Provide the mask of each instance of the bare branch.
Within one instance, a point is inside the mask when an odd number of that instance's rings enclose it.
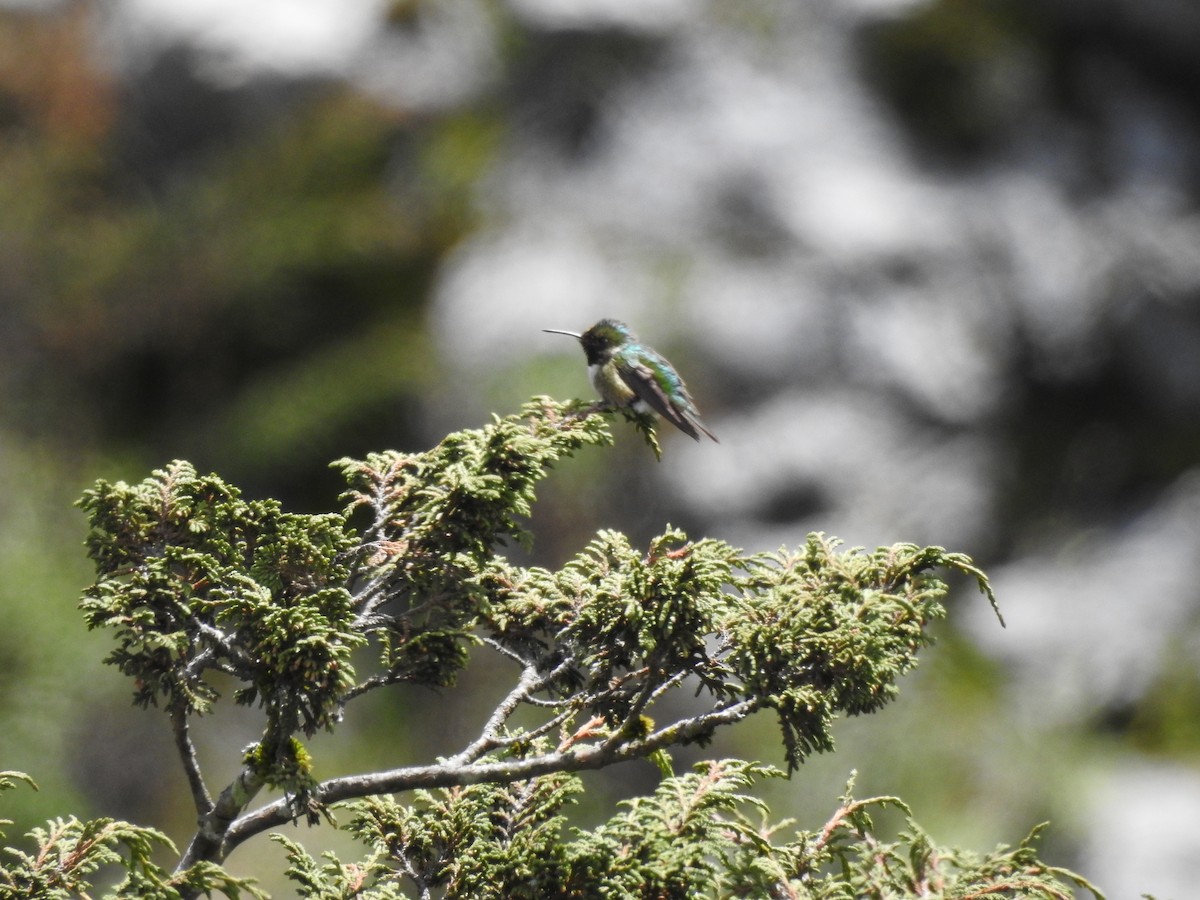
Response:
[[[482,638],[482,643],[519,664],[523,669],[535,665],[534,661],[522,656],[510,647],[499,641],[494,638],[486,636]]]
[[[199,619],[193,619],[194,623],[203,637],[214,647],[227,657],[232,664],[243,667],[244,671],[252,671],[255,666],[254,661],[245,655],[244,650],[235,643],[228,634],[218,628]],[[205,653],[201,652],[192,662],[189,668],[196,667]]]
[[[687,671],[680,671],[675,673],[669,678],[653,689],[650,696],[648,705],[655,702],[669,691],[681,684],[687,677],[691,673]]]
[[[349,702],[359,696],[377,688],[392,684],[401,679],[395,672],[388,671],[379,673],[368,678],[346,691],[341,700],[342,708]]]
[[[236,824],[237,817],[263,786],[263,777],[250,765],[243,765],[237,776],[221,793],[206,815],[200,817],[198,830],[176,868],[176,872],[183,872],[197,862],[225,858],[222,849],[227,841],[231,826]],[[290,800],[286,797],[278,802],[284,810],[291,810]],[[292,814],[288,812],[284,821]]]
[[[378,573],[353,591],[353,599],[355,607],[359,610],[358,622],[362,623],[369,619],[375,611],[388,598],[385,589],[395,574],[394,567],[388,567]],[[372,544],[363,544],[358,547],[360,551],[369,548]]]
[[[562,709],[567,706],[571,706],[584,705],[577,694],[567,698],[540,698],[531,696],[526,698],[524,702],[531,706],[549,709]]]
[[[198,815],[204,816],[212,811],[213,803],[203,779],[197,758],[194,744],[191,739],[187,711],[179,704],[174,704],[170,710],[170,714],[175,742],[188,782]]]
[[[747,698],[725,707],[672,724],[641,738],[617,744],[576,745],[564,752],[553,752],[529,758],[458,765],[446,762],[428,766],[407,767],[381,772],[335,778],[322,783],[313,792],[314,800],[324,805],[376,795],[400,793],[417,789],[432,789],[483,783],[508,783],[560,772],[593,770],[617,763],[645,757],[666,747],[707,735],[715,728],[739,721],[762,706],[758,698]],[[241,843],[259,833],[285,824],[293,819],[293,811],[286,798],[282,798],[238,819],[228,830],[218,858],[223,859]]]
[[[500,748],[534,740],[557,729],[578,713],[578,706],[574,706],[564,710],[537,727],[508,737],[498,738],[494,741],[494,748]]]
[[[525,668],[517,684],[496,708],[485,725],[479,737],[470,745],[447,761],[451,765],[463,765],[472,762],[490,750],[500,745],[502,740],[499,736],[500,730],[520,705],[531,695],[545,689],[573,665],[573,658],[568,658],[546,674],[540,676],[535,666],[530,665]]]
[[[398,854],[402,871],[411,879],[420,892],[419,896],[419,900],[431,900],[432,896],[431,890],[425,878],[416,868],[406,853],[402,852]]]
[[[193,679],[198,678],[205,669],[214,664],[215,654],[214,650],[210,647],[206,647],[195,656],[187,666],[185,670],[185,676],[189,679]]]

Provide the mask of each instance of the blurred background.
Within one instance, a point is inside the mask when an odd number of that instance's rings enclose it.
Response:
[[[670,523],[756,551],[796,545],[817,529],[856,545],[929,542],[972,554],[993,576],[1008,629],[965,581],[900,700],[877,715],[838,723],[839,748],[768,788],[775,814],[819,828],[854,768],[860,793],[900,794],[937,841],[984,850],[1051,819],[1043,858],[1079,869],[1114,896],[1189,896],[1200,873],[1200,53],[1200,7],[1191,0],[353,0],[110,0],[106,3],[1,1],[0,21],[0,768],[29,771],[42,788],[5,795],[10,839],[51,815],[124,816],[185,841],[194,821],[163,716],[129,707],[130,686],[99,662],[110,641],[84,630],[74,603],[91,578],[76,499],[95,477],[137,479],[176,456],[299,511],[332,509],[340,487],[327,462],[387,446],[416,451],[538,394],[591,397],[578,344],[540,328],[583,329],[602,316],[623,318],[681,369],[720,445],[666,433],[661,464],[619,420],[617,449],[585,452],[546,481],[533,522],[536,563],[557,566],[604,526],[644,541]],[[462,692],[395,698],[346,724],[354,739],[315,744],[319,776],[425,759],[476,733],[488,708],[488,668],[468,672]],[[255,720],[235,713],[200,724],[215,783],[232,773]],[[781,761],[775,727],[765,715],[724,736],[710,752]],[[631,763],[595,788],[653,785],[653,767]],[[234,871],[261,872],[264,841],[232,858]],[[613,812],[602,792],[579,815],[593,822]]]

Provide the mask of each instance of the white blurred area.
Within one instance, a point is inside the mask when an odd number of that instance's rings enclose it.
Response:
[[[1029,369],[1053,384],[1085,377],[1114,352],[1136,356],[1150,404],[1199,388],[1189,377],[1200,340],[1169,352],[1156,297],[1200,297],[1200,217],[1183,203],[1176,173],[1131,155],[1125,184],[1101,197],[1079,199],[1064,180],[1053,142],[967,176],[923,162],[852,69],[848,44],[860,17],[891,13],[886,4],[775,5],[770,29],[758,32],[712,14],[701,24],[663,3],[654,22],[637,4],[570,4],[573,27],[588,7],[606,26],[623,6],[623,27],[669,41],[668,61],[650,77],[616,89],[593,148],[579,164],[550,155],[538,139],[516,140],[479,199],[491,224],[458,249],[441,280],[435,315],[446,355],[464,359],[465,381],[485,380],[527,354],[567,353],[580,369],[566,389],[587,395],[578,348],[539,333],[541,327],[581,329],[604,315],[626,318],[650,343],[671,347],[721,445],[709,447],[670,435],[659,474],[677,504],[735,545],[764,550],[797,543],[812,529],[867,547],[902,540],[939,544],[983,556],[1008,544],[1014,552],[992,572],[1009,628],[1000,630],[985,603],[959,605],[979,646],[1009,674],[1004,713],[1029,743],[1134,703],[1181,652],[1196,657],[1200,520],[1195,488],[1200,467],[1120,521],[1080,522],[1056,512],[1051,493],[1025,536],[997,533],[1008,492],[1021,490],[1020,456],[1003,437]],[[1116,895],[1188,896],[1200,871],[1200,836],[1186,801],[1158,807],[1150,790],[1173,790],[1171,767],[1123,751],[1089,763],[1079,829],[1079,869]],[[1084,435],[1076,439],[1083,472],[1121,465],[1129,435]],[[526,1],[513,6],[549,29],[566,27],[562,4]],[[1174,818],[1153,828],[1137,825],[1153,811]],[[1113,348],[1113,334],[1127,328],[1124,347]],[[968,754],[971,735],[952,736]]]
[[[120,63],[182,40],[201,47],[208,60],[207,73],[232,81],[266,72],[309,76],[314,73],[344,73],[378,32],[386,0],[258,0],[252,4],[232,0],[120,0],[107,6],[103,14]]]
[[[990,567],[1009,628],[1001,632],[984,603],[956,606],[982,651],[1008,674],[1003,711],[1031,740],[1136,702],[1169,664],[1197,665],[1200,552],[1200,462],[1134,508],[1089,523],[1057,512],[1052,492],[1021,535],[996,530],[1009,496],[1022,490],[1021,456],[1005,437],[1032,371],[1041,382],[1068,385],[1107,364],[1132,373],[1148,409],[1180,416],[1200,416],[1200,337],[1193,326],[1200,297],[1200,214],[1184,200],[1190,169],[1161,150],[1179,111],[1144,106],[1134,94],[1111,114],[1128,116],[1126,141],[1104,194],[1080,196],[1068,179],[1071,134],[1034,133],[1026,146],[968,172],[922,158],[855,69],[852,42],[862,25],[915,7],[913,2],[723,4],[683,0],[511,0],[505,11],[562,52],[567,102],[589,102],[580,146],[556,146],[545,123],[563,110],[538,106],[513,130],[475,199],[483,225],[453,252],[438,279],[431,317],[443,358],[455,360],[454,409],[485,415],[495,394],[480,390],[532,356],[570,355],[574,376],[545,393],[588,396],[579,348],[541,328],[582,329],[605,315],[624,319],[677,362],[721,445],[697,445],[671,434],[657,476],[675,508],[740,547],[770,550],[819,529],[859,546],[914,540],[1003,560]],[[248,78],[259,72],[341,76],[409,111],[445,108],[485,93],[502,64],[495,16],[464,0],[415,3],[411,23],[383,28],[384,0],[122,1],[104,16],[108,45],[121,54],[184,37],[204,48],[216,78]],[[1095,792],[1081,823],[1079,868],[1113,895],[1188,896],[1200,874],[1196,772],[1119,751],[1091,765]],[[1115,426],[1075,439],[1081,479],[1126,465],[1134,437]],[[1146,859],[1141,872],[1106,870],[1116,858]],[[1154,848],[1165,827],[1179,845]]]

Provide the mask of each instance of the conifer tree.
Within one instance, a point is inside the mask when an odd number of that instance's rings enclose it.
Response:
[[[871,551],[841,549],[836,540],[811,533],[795,548],[755,554],[669,527],[642,548],[618,532],[601,531],[558,570],[515,565],[498,552],[504,539],[524,540],[535,487],[552,466],[586,446],[611,443],[607,413],[537,397],[516,414],[450,436],[425,453],[384,452],[336,462],[348,485],[339,510],[313,516],[286,512],[277,501],[248,499],[224,480],[177,460],[137,484],[99,482],[79,501],[89,520],[87,548],[97,573],[81,604],[87,627],[109,629],[116,644],[106,660],[132,679],[135,703],[165,715],[195,807],[199,827],[182,851],[155,829],[109,820],[58,819],[33,832],[0,861],[0,897],[79,897],[105,868],[123,873],[111,897],[266,896],[251,881],[227,875],[221,864],[242,845],[293,821],[334,821],[361,841],[363,858],[347,863],[278,834],[300,897],[415,898],[1068,897],[1081,886],[1100,896],[1082,877],[1039,861],[1033,833],[1015,846],[975,855],[938,845],[913,822],[890,837],[875,830],[871,813],[885,806],[909,812],[899,797],[854,798],[851,785],[827,821],[800,826],[776,820],[753,792],[756,782],[793,772],[808,755],[833,749],[831,727],[838,715],[870,713],[887,704],[929,640],[928,625],[944,615],[945,571],[966,573],[996,606],[987,578],[965,554],[901,543]],[[480,652],[497,654],[511,664],[512,684],[469,741],[445,759],[317,779],[306,741],[319,731],[337,732],[346,712],[367,694],[418,685],[452,691],[457,676]],[[663,771],[660,784],[590,831],[569,827],[566,813],[583,789],[578,772],[648,758]],[[228,750],[240,767],[229,783],[215,784],[199,763],[192,735],[200,716],[229,700],[259,711],[262,735],[250,748]],[[675,774],[670,753],[762,711],[779,723],[779,768],[752,760],[711,760]],[[5,773],[0,791],[18,787],[24,775]],[[156,864],[164,850],[176,857],[172,867]]]

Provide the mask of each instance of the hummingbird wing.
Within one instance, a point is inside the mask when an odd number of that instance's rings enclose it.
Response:
[[[647,348],[640,348],[636,354],[622,353],[616,360],[616,370],[621,379],[641,401],[693,439],[699,441],[701,431],[715,442],[719,442],[715,435],[704,426],[700,419],[699,412],[681,379],[670,364],[660,356]]]

